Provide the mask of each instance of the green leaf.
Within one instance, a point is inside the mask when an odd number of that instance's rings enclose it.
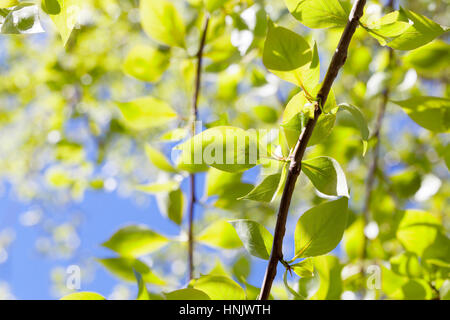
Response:
[[[65,296],[60,299],[61,300],[107,300],[103,296],[97,293],[93,292],[77,292]]]
[[[211,275],[207,275],[193,281],[192,287],[203,292],[207,295],[213,300],[245,300],[246,297],[245,292],[238,284],[228,277],[223,276]]]
[[[355,106],[348,104],[344,103],[337,106],[340,108],[344,110],[349,112],[352,116],[352,117],[355,122],[361,133],[361,137],[363,141],[364,147],[363,155],[366,153],[368,144],[369,136],[369,130],[367,122],[363,114],[360,109]]]
[[[298,221],[295,231],[295,255],[294,259],[323,255],[333,250],[339,243],[342,238],[347,222],[348,212],[347,214],[348,198],[343,197],[337,200],[324,203],[312,208],[303,214]]]
[[[405,252],[391,258],[390,263],[392,271],[400,275],[409,277],[410,278],[422,278],[422,268],[418,256],[414,253],[409,252]]]
[[[145,148],[146,153],[149,159],[153,164],[157,168],[167,172],[175,173],[177,172],[176,170],[165,156],[163,153],[147,144]]]
[[[226,249],[236,249],[242,247],[242,243],[238,235],[235,230],[226,220],[220,220],[213,223],[204,230],[202,232],[198,237],[198,241],[199,241],[210,246]]]
[[[394,49],[401,50],[412,50],[422,46],[430,42],[445,32],[446,30],[436,23],[426,17],[400,7],[400,11],[393,12],[380,19],[380,22],[375,22],[375,26],[369,26],[369,33],[377,38],[383,46],[386,44]]]
[[[19,1],[17,0],[0,0],[0,8],[8,8],[13,7],[19,4]]]
[[[278,112],[272,107],[261,105],[260,106],[256,106],[252,108],[252,110],[256,117],[262,121],[266,123],[272,124],[277,122],[278,118]]]
[[[207,294],[202,291],[196,289],[190,288],[184,288],[186,289],[181,289],[177,290],[167,293],[164,294],[167,300],[211,300],[211,299]]]
[[[137,300],[152,300],[149,292],[143,279],[141,274],[135,271],[135,276],[137,281],[138,287],[138,292],[136,301]]]
[[[245,247],[250,254],[256,257],[267,260],[269,259],[272,247],[273,241],[273,237],[269,231],[265,227],[258,223],[254,221],[245,219],[246,220],[234,220],[229,222],[235,229]]]
[[[164,101],[151,97],[144,97],[131,101],[122,103],[118,103],[119,108],[124,118],[126,125],[135,130],[144,130],[165,125],[172,120],[177,117],[177,113]]]
[[[136,282],[136,272],[141,275],[144,282],[157,285],[164,285],[165,281],[160,278],[159,276],[155,275],[147,265],[139,260],[132,258],[108,258],[104,259],[98,259],[98,262],[102,264],[109,272],[123,280],[130,282]]]
[[[309,100],[303,91],[294,96],[289,102],[284,110],[282,126],[289,146],[291,149],[296,144],[302,130],[306,125],[308,120],[314,117],[314,105]],[[309,142],[308,147],[322,142],[331,132],[335,123],[337,110],[335,96],[333,91],[331,91],[323,109],[326,114],[322,114],[317,123],[315,129]],[[316,86],[312,92],[314,96],[320,88],[320,86]]]
[[[224,7],[229,0],[203,0],[205,4],[205,8],[206,8],[208,12],[212,13],[217,10]]]
[[[448,132],[450,129],[450,99],[444,98],[426,96],[414,97],[407,100],[399,101],[392,101],[402,107],[411,119],[421,126],[431,131],[438,132]]]
[[[404,63],[408,67],[414,67],[417,71],[427,75],[431,72],[435,72],[437,73],[450,67],[450,45],[440,40],[436,40],[424,46],[414,50],[410,52],[402,58]]]
[[[41,2],[41,6],[44,12],[45,12],[50,15],[56,15],[60,13],[61,11],[61,6],[58,0],[42,0]]]
[[[399,225],[397,232],[397,238],[406,250],[414,253],[421,257],[423,256],[426,251],[436,240],[441,231],[442,227],[438,219],[428,212],[416,210],[407,210],[404,215]]]
[[[136,190],[151,194],[155,194],[174,191],[179,188],[180,184],[179,182],[175,181],[166,181],[168,182],[158,183],[153,183],[145,185],[141,185],[136,187]]]
[[[443,284],[440,289],[439,293],[441,301],[442,300],[450,300],[450,280],[445,280]]]
[[[155,251],[167,244],[168,240],[167,238],[151,230],[144,226],[135,225],[131,225],[118,230],[110,239],[101,245],[112,250],[126,257],[137,257],[145,255]]]
[[[32,3],[20,3],[20,4],[11,9],[12,10],[5,9],[4,12],[6,15],[4,19],[0,25],[0,34],[27,34],[38,33],[43,32],[40,22],[37,6]]]
[[[340,197],[342,196],[349,197],[347,184],[345,174],[339,164],[335,159],[328,157],[320,157],[302,161],[302,170],[316,188],[317,190],[326,195],[331,196],[336,196]]]
[[[56,0],[59,4],[59,11],[56,3],[53,3],[52,8],[53,12],[59,12],[57,13],[51,13],[50,16],[57,29],[61,36],[64,45],[66,45],[74,28],[76,27],[81,9],[79,4],[79,0]]]
[[[392,271],[382,266],[382,287],[383,291],[388,297],[392,299],[419,300],[429,299],[432,297],[432,293],[431,289],[428,284],[424,280],[418,279],[410,280],[409,278],[398,275]]]
[[[241,255],[235,262],[232,267],[232,271],[235,277],[241,282],[245,282],[249,275],[251,271],[251,262],[248,256],[246,255]]]
[[[311,298],[311,300],[336,300],[340,299],[342,292],[342,288],[343,286],[341,276],[342,266],[340,263],[338,258],[330,255],[326,255],[313,258],[314,266],[316,270],[320,280],[319,287],[316,292]]]
[[[303,278],[310,278],[314,276],[314,267],[313,260],[311,259],[305,259],[300,262],[293,265],[291,265],[292,270],[300,277]]]
[[[343,246],[348,257],[351,260],[359,259],[362,255],[364,250],[365,250],[364,245],[365,237],[364,233],[365,223],[363,218],[360,216],[345,230],[343,238]]]
[[[209,166],[228,172],[238,172],[250,169],[256,165],[259,158],[259,146],[256,131],[247,131],[239,128],[227,126],[219,126],[208,129],[177,146],[176,149],[181,150],[181,154],[178,163],[178,168],[190,172],[206,171]]]
[[[171,46],[175,46],[185,48],[185,27],[181,16],[178,12],[173,3],[167,0],[140,0],[140,9],[141,21],[143,29],[150,37],[159,42]]]
[[[293,16],[304,25],[310,28],[320,28],[341,27],[345,27],[348,21],[350,12],[350,6],[347,1],[329,0],[285,0],[286,5]]]
[[[278,188],[281,177],[281,173],[275,173],[277,174],[270,175],[264,178],[262,182],[258,185],[245,196],[238,199],[239,200],[251,200],[265,202],[271,202],[275,195]]]
[[[308,42],[301,36],[290,30],[276,25],[271,21],[269,21],[269,27],[264,47],[263,58],[263,62],[267,69],[282,79],[293,83],[308,92],[312,91],[316,87],[319,82],[320,76],[320,64],[316,44],[311,48]]]
[[[286,269],[283,276],[283,282],[285,286],[285,287],[288,291],[288,292],[292,294],[295,300],[304,300],[306,299],[297,292],[289,285],[287,277],[288,273],[288,269]]]
[[[206,193],[208,197],[216,195],[221,196],[229,192],[235,186],[241,184],[242,173],[238,172],[239,173],[231,173],[223,171],[213,168],[208,171],[207,178],[207,191]]]
[[[167,193],[158,193],[156,197],[157,197],[157,201],[160,212],[165,216],[175,223],[181,226],[184,210],[184,197],[183,193],[180,188],[171,191]]]
[[[170,64],[170,50],[143,45],[137,45],[131,49],[126,58],[123,65],[123,69],[125,73],[139,80],[150,82],[158,82],[161,78],[164,72],[166,71]]]

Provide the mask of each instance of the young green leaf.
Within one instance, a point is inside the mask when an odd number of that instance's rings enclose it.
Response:
[[[239,200],[251,200],[265,202],[271,202],[273,199],[276,192],[278,188],[281,177],[281,173],[275,173],[277,174],[270,175],[264,178],[262,182],[258,185],[245,196],[238,199]]]
[[[140,0],[140,9],[141,21],[143,29],[150,37],[159,42],[171,46],[175,46],[185,48],[185,27],[181,16],[178,12],[173,3],[167,0]]]
[[[389,14],[382,18],[372,27],[369,26],[369,33],[377,39],[379,40],[382,45],[387,45],[394,49],[401,50],[412,50],[422,46],[430,42],[442,34],[446,31],[443,27],[424,16],[400,7],[400,10]]]
[[[320,28],[343,27],[347,24],[350,12],[350,5],[348,1],[330,0],[285,0],[286,5],[293,16],[304,25],[310,28]]]
[[[294,259],[317,256],[325,254],[333,250],[339,243],[342,238],[347,222],[348,212],[347,214],[348,201],[348,197],[343,197],[337,200],[324,203],[312,208],[303,214],[298,221],[295,231],[295,255]]]
[[[28,34],[39,33],[44,31],[41,26],[37,6],[32,3],[21,3],[16,6],[10,9],[2,10],[4,18],[0,20],[0,34]]]
[[[207,294],[202,291],[196,289],[190,288],[185,288],[166,293],[164,295],[168,301],[169,300],[211,300],[211,299]]]
[[[250,254],[256,257],[267,260],[269,259],[272,247],[273,241],[273,237],[269,231],[265,227],[258,223],[254,221],[250,220],[234,220],[229,222],[235,229],[245,247]]]
[[[167,172],[176,173],[176,169],[172,166],[168,159],[165,157],[163,153],[147,144],[145,147],[145,150],[148,157],[155,167],[162,170]]]
[[[405,252],[391,258],[390,263],[392,271],[400,275],[409,277],[410,278],[418,278],[422,277],[422,273],[423,273],[418,256],[416,254],[409,252]]]
[[[107,300],[103,296],[97,293],[93,292],[77,292],[65,296],[60,299],[61,300]]]
[[[330,255],[326,255],[313,258],[314,267],[317,272],[319,279],[319,287],[315,293],[311,298],[311,300],[337,300],[341,298],[343,286],[341,275],[342,267],[338,258],[334,256]]]
[[[58,0],[42,0],[41,2],[41,6],[44,12],[45,12],[50,15],[56,15],[60,13],[61,11],[61,6]]]
[[[320,192],[328,196],[349,197],[347,184],[345,174],[337,161],[329,157],[320,157],[302,161],[302,170],[316,188]]]
[[[183,193],[180,188],[176,189],[166,193],[158,193],[156,196],[158,207],[163,216],[165,216],[178,225],[181,225],[184,211],[184,205],[185,201]]]
[[[166,124],[177,117],[177,113],[164,101],[151,97],[143,97],[127,102],[117,104],[124,118],[126,125],[135,130],[143,130],[161,126]]]
[[[123,280],[130,282],[136,282],[136,272],[140,274],[142,278],[145,283],[149,283],[157,285],[164,285],[165,281],[151,271],[151,269],[144,263],[137,259],[131,258],[108,258],[104,259],[98,259],[97,261],[103,265],[109,272]]]
[[[440,40],[436,40],[424,46],[414,50],[410,52],[406,55],[402,57],[402,59],[406,67],[412,67],[424,75],[428,75],[432,72],[438,73],[443,70],[450,68],[450,44]]]
[[[291,265],[292,271],[302,278],[310,278],[314,276],[314,267],[313,260],[311,259],[305,259],[300,262],[293,265]]]
[[[227,126],[218,126],[207,130],[193,137],[189,140],[177,146],[176,149],[181,150],[181,154],[178,163],[178,169],[185,170],[191,172],[206,171],[209,166],[228,172],[240,172],[251,168],[255,166],[259,158],[259,147],[256,132],[252,131],[247,131],[239,128]]]
[[[220,220],[215,222],[206,228],[198,237],[197,241],[201,242],[210,246],[226,249],[236,249],[242,247],[242,243],[234,228],[225,220]]]
[[[421,126],[431,131],[438,132],[448,132],[450,129],[450,99],[444,98],[423,96],[421,97],[415,97],[402,101],[394,101],[397,105],[401,106],[411,119]]]
[[[238,284],[228,277],[212,275],[207,275],[193,281],[192,287],[203,292],[213,300],[245,300],[246,297],[245,292]]]
[[[141,274],[135,271],[135,275],[138,286],[138,292],[136,300],[152,300],[150,294],[144,281]]]
[[[364,148],[363,155],[366,153],[368,144],[369,136],[369,130],[367,122],[364,116],[360,110],[359,108],[350,104],[343,103],[338,106],[340,108],[344,110],[349,112],[352,116],[361,133],[361,137],[363,141]]]
[[[125,73],[139,80],[150,82],[158,82],[161,78],[164,72],[166,71],[170,64],[170,50],[161,48],[156,48],[145,45],[137,45],[131,49],[126,58],[123,65],[123,69]]]
[[[406,250],[414,253],[421,257],[425,254],[427,249],[437,240],[438,236],[441,231],[442,227],[438,219],[428,212],[416,210],[407,210],[404,215],[397,230],[397,238]]]
[[[168,182],[157,183],[153,183],[145,185],[141,185],[136,187],[136,190],[151,194],[156,194],[166,192],[171,192],[177,190],[175,189],[179,189],[180,183],[176,181],[166,181]]]
[[[81,9],[79,2],[79,0],[53,0],[48,2],[54,2],[50,9],[55,13],[50,13],[50,17],[52,20],[61,36],[64,45],[66,45],[74,28],[75,28],[78,22],[79,16]],[[59,11],[58,9],[58,5],[59,3]],[[55,2],[59,2],[57,4]]]
[[[320,64],[316,44],[311,48],[308,42],[301,36],[290,30],[276,25],[271,21],[269,21],[269,27],[264,47],[263,58],[263,62],[267,69],[282,79],[293,83],[308,92],[313,90],[319,82],[320,76]]]
[[[289,285],[287,277],[288,273],[288,269],[286,269],[283,276],[283,282],[285,286],[285,287],[293,296],[295,300],[304,300],[306,299],[302,296]]]
[[[0,8],[8,8],[13,7],[19,4],[19,1],[17,0],[0,0]]]
[[[118,230],[110,239],[101,245],[112,250],[126,257],[137,257],[148,254],[157,250],[167,244],[169,240],[165,237],[151,230],[144,226],[135,225],[131,225]]]

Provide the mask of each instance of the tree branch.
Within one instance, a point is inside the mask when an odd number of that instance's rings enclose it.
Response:
[[[301,163],[306,149],[316,124],[321,114],[321,107],[325,104],[332,86],[340,70],[345,63],[347,58],[348,48],[362,15],[366,0],[356,0],[354,4],[348,21],[332,59],[321,88],[317,96],[318,102],[315,107],[314,118],[309,120],[307,124],[301,133],[298,141],[295,147],[282,196],[277,218],[275,230],[273,246],[260,294],[259,300],[268,300],[272,285],[277,272],[277,267],[278,263],[283,257],[282,248],[285,231],[288,212],[296,182],[301,171]]]
[[[210,18],[207,13],[198,51],[196,55],[197,65],[195,80],[195,85],[191,111],[192,113],[192,122],[191,133],[193,137],[196,132],[196,123],[198,116],[198,104],[201,88],[201,81],[203,57],[203,53],[206,41]],[[194,271],[194,238],[193,234],[194,216],[194,212],[196,200],[195,190],[196,186],[196,179],[195,174],[190,174],[190,199],[188,211],[188,259],[188,268],[189,280],[193,279]]]

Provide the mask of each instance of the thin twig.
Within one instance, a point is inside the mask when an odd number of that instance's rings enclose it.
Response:
[[[206,18],[200,42],[198,51],[196,55],[197,63],[197,67],[195,79],[195,85],[192,106],[192,122],[191,133],[193,137],[196,132],[196,122],[198,118],[198,104],[201,88],[201,81],[203,57],[203,53],[206,42],[206,40],[209,24],[210,15],[206,15]],[[194,214],[196,199],[195,191],[196,187],[196,179],[195,174],[190,174],[190,198],[188,222],[188,266],[189,280],[193,279],[194,271],[194,235],[193,237]]]
[[[371,221],[370,207],[376,175],[379,168],[380,146],[380,137],[387,105],[388,104],[391,91],[389,86],[385,86],[387,87],[383,90],[382,99],[379,109],[374,131],[372,138],[375,139],[375,144],[372,153],[371,164],[370,162],[366,183],[366,187],[364,201],[362,210],[365,227]],[[364,239],[363,248],[361,256],[362,263],[366,259],[369,240],[364,231]],[[389,69],[394,59],[394,51],[392,48],[388,48],[389,52],[388,67]],[[390,12],[393,8],[394,4],[394,0],[390,0],[386,7]],[[364,275],[364,262],[361,268],[361,274]]]
[[[266,300],[269,298],[272,285],[277,272],[277,266],[279,261],[283,259],[282,247],[284,238],[288,213],[293,193],[297,179],[301,171],[301,163],[307,146],[316,124],[321,113],[321,107],[325,104],[332,86],[337,76],[339,71],[345,63],[350,42],[362,16],[366,0],[356,0],[353,7],[348,21],[332,59],[321,88],[317,96],[318,102],[315,107],[314,118],[310,120],[302,131],[295,147],[292,160],[289,169],[279,208],[275,230],[273,246],[260,294],[259,299]]]

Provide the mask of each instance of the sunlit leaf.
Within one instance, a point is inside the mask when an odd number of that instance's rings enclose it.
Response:
[[[238,235],[232,225],[230,225],[226,220],[220,220],[213,223],[200,233],[197,240],[210,246],[227,249],[234,249],[242,247],[242,243]]]
[[[348,212],[347,214],[348,198],[343,197],[337,200],[323,203],[309,210],[302,215],[298,221],[295,231],[295,259],[322,255],[327,253],[334,249],[339,243],[342,238],[347,222]]]
[[[319,28],[342,27],[346,25],[349,18],[350,10],[350,6],[348,1],[330,0],[284,0],[287,6],[292,15],[304,25],[310,28]]]
[[[60,300],[106,300],[103,296],[97,293],[93,292],[78,292],[74,293],[65,296]]]
[[[135,130],[143,130],[164,125],[177,117],[177,113],[164,101],[151,97],[144,97],[131,101],[117,104],[124,118],[126,125]]]
[[[110,239],[102,244],[103,246],[116,252],[123,256],[132,257],[137,257],[151,253],[159,249],[169,242],[167,238],[151,230],[144,226],[135,225],[131,225],[118,230]]]
[[[250,254],[256,257],[267,260],[269,258],[273,242],[273,237],[269,231],[265,227],[258,223],[254,221],[250,220],[234,220],[229,222],[235,229],[245,247]]]
[[[178,12],[173,3],[167,0],[140,0],[140,11],[142,27],[147,34],[152,38],[157,41],[170,46],[176,46],[184,48],[185,46],[185,27],[181,16]]]
[[[123,65],[123,69],[125,73],[138,79],[143,81],[156,82],[160,80],[163,74],[170,65],[170,50],[141,45],[137,45],[131,49],[126,58]]]
[[[422,127],[435,132],[448,132],[450,129],[450,99],[435,97],[424,96],[420,97],[414,97],[407,100],[393,102],[402,107],[409,117]]]
[[[136,278],[135,274],[136,272],[140,274],[144,282],[157,285],[164,285],[165,281],[151,271],[151,269],[144,263],[139,260],[131,258],[106,258],[97,260],[110,272],[114,275],[126,281],[131,282],[135,282]]]
[[[302,161],[302,170],[317,189],[317,190],[326,195],[331,196],[342,196],[349,197],[347,184],[345,174],[337,161],[329,157],[320,157]]]
[[[227,277],[221,276],[207,275],[193,281],[192,287],[203,292],[213,300],[244,300],[246,296],[244,290],[235,282],[231,279]]]

